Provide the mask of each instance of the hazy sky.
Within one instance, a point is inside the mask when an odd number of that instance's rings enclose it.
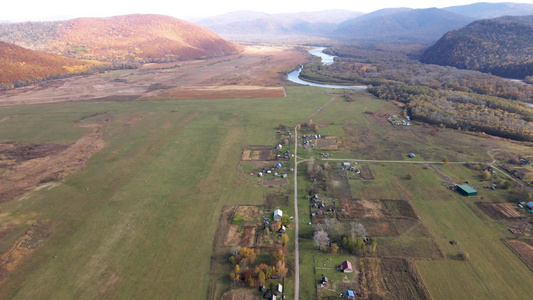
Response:
[[[167,15],[187,20],[216,15],[238,10],[251,10],[272,13],[311,11],[319,11],[329,9],[345,9],[362,12],[369,12],[383,8],[398,7],[423,8],[434,7],[443,7],[469,4],[477,2],[515,2],[507,1],[481,0],[477,1],[461,0],[440,0],[434,1],[412,0],[408,1],[374,0],[367,1],[347,0],[316,1],[310,0],[268,0],[264,1],[242,0],[193,0],[189,1],[177,0],[147,0],[143,1],[135,0],[92,0],[88,1],[58,0],[9,0],[3,2],[0,12],[0,21],[33,21],[67,19],[79,17],[100,17],[138,13],[150,13]],[[515,3],[533,3],[533,0],[522,0]]]

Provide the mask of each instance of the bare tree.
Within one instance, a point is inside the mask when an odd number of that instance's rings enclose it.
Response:
[[[350,224],[351,226],[350,232],[354,241],[356,237],[366,237],[367,235],[367,233],[365,228],[363,224],[353,222]]]
[[[327,233],[321,229],[315,231],[313,237],[315,243],[320,250],[325,251],[326,251],[328,246],[329,246],[330,239]]]

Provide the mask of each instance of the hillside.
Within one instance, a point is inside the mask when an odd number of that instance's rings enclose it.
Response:
[[[83,73],[95,67],[103,67],[105,63],[94,61],[86,61],[69,58],[56,55],[43,53],[26,49],[16,45],[3,42],[0,42],[0,64],[2,67],[0,70],[0,84],[10,83],[16,81],[22,81],[46,78],[51,76],[72,74]]]
[[[322,36],[326,34],[343,21],[362,15],[362,13],[346,10],[324,10],[326,11],[274,14],[270,15],[256,12],[251,13],[243,12],[235,12],[198,21],[197,24],[207,27],[223,36],[235,38],[244,37],[257,37],[273,39],[283,36]]]
[[[533,16],[525,16],[521,17],[505,17],[489,20],[482,20],[476,21],[461,29],[449,32],[445,35],[434,45],[425,51],[420,60],[421,62],[442,65],[452,66],[463,69],[468,69],[489,72],[496,75],[513,78],[522,78],[533,73]]]
[[[347,40],[370,41],[382,42],[405,43],[430,44],[434,42],[445,33],[450,30],[459,28],[471,22],[473,19],[435,8],[428,9],[404,9],[379,11],[371,14],[371,16],[366,15],[344,23],[333,31],[332,35],[340,39]]]
[[[470,17],[477,19],[484,19],[495,18],[505,16],[522,16],[529,15],[533,14],[533,4],[523,3],[513,3],[509,2],[503,3],[493,3],[481,2],[467,5],[447,7],[442,9],[444,10],[465,16]]]
[[[223,39],[213,32],[200,26],[171,17],[159,15],[145,15],[137,14],[104,18],[81,18],[64,21],[15,23],[0,24],[0,40],[17,44],[28,48],[77,58],[107,61],[130,61],[157,62],[220,56],[240,51],[242,47]]]

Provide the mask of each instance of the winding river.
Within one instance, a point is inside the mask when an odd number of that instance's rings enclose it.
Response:
[[[300,79],[299,76],[302,70],[303,66],[298,69],[293,71],[288,74],[288,80],[292,82],[304,85],[319,87],[341,89],[358,89],[363,90],[367,88],[366,86],[352,86],[336,85],[332,85],[320,84],[307,81]],[[320,48],[316,48],[309,51],[310,54],[320,57],[322,59],[322,63],[326,65],[331,65],[334,61],[334,56],[323,53],[323,50],[327,48],[322,47]]]

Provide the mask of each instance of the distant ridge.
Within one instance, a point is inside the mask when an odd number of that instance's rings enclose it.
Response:
[[[509,2],[501,3],[494,3],[480,2],[472,4],[460,6],[455,6],[443,8],[443,10],[449,11],[458,14],[470,17],[477,19],[482,19],[495,18],[503,16],[518,16],[533,15],[533,4],[523,3],[513,3]]]
[[[104,61],[129,61],[158,62],[221,56],[237,52],[243,50],[241,46],[223,39],[212,31],[194,24],[168,16],[136,14],[103,18],[81,18],[64,21],[14,23],[0,24],[0,40],[17,44],[32,49],[83,59],[94,59]]]
[[[104,67],[106,63],[94,61],[86,61],[74,59],[57,55],[43,53],[36,51],[26,49],[16,45],[3,42],[0,42],[0,66],[2,66],[0,70],[0,84],[10,83],[17,81],[24,81],[47,78],[51,76],[73,74],[86,72],[96,67]]]
[[[197,21],[196,24],[205,26],[223,36],[228,37],[259,37],[269,39],[275,39],[281,36],[324,36],[341,22],[361,15],[363,13],[346,10],[323,10],[325,11],[273,14],[268,14],[256,12],[239,11],[227,14],[212,17]]]
[[[452,66],[463,69],[468,69],[489,72],[496,75],[513,78],[523,78],[529,75],[533,75],[533,15],[531,16],[503,17],[494,19],[478,20],[461,29],[448,32],[434,45],[425,51],[420,60],[420,62]]]
[[[336,29],[332,32],[332,36],[340,39],[347,40],[401,43],[432,44],[437,40],[445,33],[450,30],[459,28],[473,21],[473,19],[450,12],[435,8],[423,9],[412,9],[400,8],[398,9],[387,9],[374,12],[343,23]]]

